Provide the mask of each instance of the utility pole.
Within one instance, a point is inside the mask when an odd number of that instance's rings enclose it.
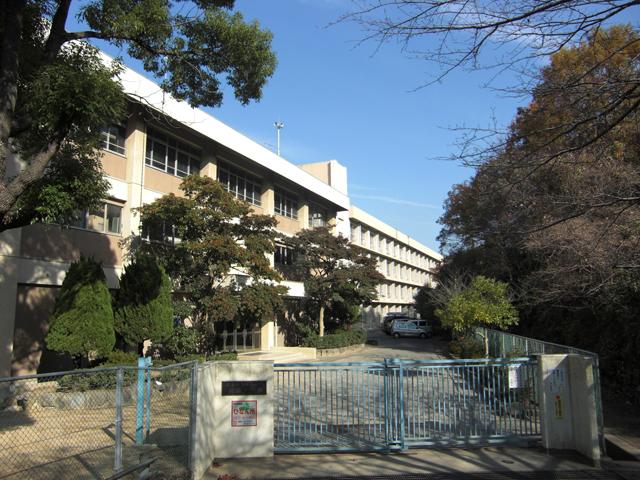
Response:
[[[273,123],[277,131],[277,153],[279,157],[280,155],[280,131],[284,126],[284,122],[280,121],[277,121]]]

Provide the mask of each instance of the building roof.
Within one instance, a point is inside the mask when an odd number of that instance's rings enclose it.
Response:
[[[426,246],[395,228],[383,222],[372,215],[353,205],[352,204],[350,211],[350,218],[384,234],[423,253],[428,256],[438,261],[442,261],[443,256]]]
[[[240,154],[259,165],[287,179],[302,188],[308,190],[332,203],[341,209],[346,210],[350,209],[350,201],[348,196],[335,189],[283,158],[225,124],[201,109],[192,107],[185,102],[177,100],[170,95],[162,91],[159,85],[148,79],[130,68],[126,67],[120,75],[119,79],[126,94],[136,101],[159,111],[200,134]],[[105,63],[111,63],[113,58],[101,51]]]

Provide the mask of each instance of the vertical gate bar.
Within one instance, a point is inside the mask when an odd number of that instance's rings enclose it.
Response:
[[[291,397],[291,374],[290,370],[287,370],[287,415],[288,413],[287,420],[287,438],[289,443],[293,442],[292,441],[293,417]]]
[[[196,442],[197,408],[198,380],[198,362],[194,361],[190,369],[191,375],[190,380],[189,403],[190,408],[189,415],[189,438],[188,442],[189,450],[189,471],[192,472],[195,466],[196,457],[195,456],[196,452],[195,448]]]
[[[123,466],[122,461],[122,433],[123,428],[122,409],[123,397],[122,393],[123,383],[123,370],[120,366],[116,373],[115,417],[114,425],[115,433],[114,471],[115,474],[121,471]]]
[[[387,378],[388,370],[387,359],[385,359],[384,364],[384,407],[385,429],[385,444],[388,451],[389,447],[389,416],[388,418],[389,410],[388,380]]]
[[[405,418],[404,403],[403,370],[403,366],[401,362],[399,365],[399,393],[400,415],[400,435],[401,447],[404,451],[405,447]]]

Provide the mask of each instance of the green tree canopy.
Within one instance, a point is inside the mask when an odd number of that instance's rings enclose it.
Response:
[[[441,321],[443,326],[450,328],[454,333],[463,336],[472,334],[475,327],[482,326],[503,329],[518,323],[518,312],[509,299],[508,284],[482,276],[475,276],[467,287],[458,292],[451,295],[442,306],[436,308],[435,314]],[[488,354],[488,346],[485,339],[485,354]]]
[[[128,265],[120,279],[120,288],[117,295],[115,318],[115,330],[124,339],[127,344],[137,347],[138,354],[142,354],[144,341],[161,342],[169,337],[173,330],[173,312],[171,294],[171,282],[163,267],[159,265],[155,258],[148,255],[139,255]]]
[[[185,196],[166,195],[140,209],[143,235],[150,239],[133,245],[134,249],[152,254],[161,262],[174,283],[175,289],[183,295],[191,309],[191,317],[199,328],[212,329],[215,322],[237,320],[256,322],[273,319],[282,308],[282,297],[287,288],[276,285],[281,276],[271,267],[267,254],[274,253],[276,219],[271,216],[254,214],[250,205],[237,199],[218,182],[208,177],[191,176],[184,179],[180,187]]]
[[[369,305],[377,296],[376,287],[384,278],[377,270],[377,263],[375,259],[368,256],[364,250],[350,243],[348,239],[342,236],[333,235],[329,227],[300,230],[293,238],[287,240],[296,250],[295,266],[304,281],[306,298],[311,302],[318,313],[318,328],[320,337],[324,335],[324,312],[335,303],[341,303],[347,306]]]
[[[94,358],[105,356],[112,350],[115,343],[114,323],[111,296],[107,286],[105,277],[101,264],[92,259],[83,258],[71,264],[61,288],[50,323],[50,328],[45,340],[49,350],[70,354],[77,361],[84,361]]]
[[[640,378],[633,351],[640,347],[640,330],[637,317],[640,254],[638,248],[640,217],[640,133],[638,129],[640,122],[638,85],[629,79],[640,79],[640,35],[628,26],[599,30],[577,45],[558,52],[541,72],[531,103],[518,111],[503,147],[498,145],[493,156],[478,167],[471,180],[452,189],[445,204],[440,242],[447,254],[442,274],[470,272],[496,278],[509,283],[516,293],[523,333],[558,343],[566,343],[598,352],[602,360],[603,376],[623,386]],[[572,131],[565,130],[567,119],[581,119]],[[608,108],[613,101],[616,109]]]
[[[274,72],[276,60],[271,48],[272,33],[260,28],[257,22],[246,23],[239,12],[233,13],[234,0],[203,0],[192,2],[160,0],[39,0],[12,0],[2,2],[0,63],[0,231],[39,221],[53,221],[71,214],[74,209],[92,207],[106,195],[108,185],[102,177],[98,148],[101,127],[124,118],[125,97],[117,80],[119,65],[108,66],[103,64],[96,49],[84,41],[101,40],[121,48],[132,58],[140,61],[145,69],[160,80],[164,90],[194,106],[218,106],[222,101],[223,81],[231,87],[237,99],[244,104],[253,99],[259,100],[266,81]],[[67,30],[71,10],[76,10],[79,28],[72,32]]]

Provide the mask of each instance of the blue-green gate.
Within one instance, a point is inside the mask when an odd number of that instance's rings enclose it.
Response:
[[[276,452],[316,452],[389,450],[438,445],[461,445],[536,440],[540,435],[540,418],[537,400],[536,360],[526,357],[506,359],[408,361],[396,360],[356,363],[292,363],[275,365],[275,395],[274,438]]]

